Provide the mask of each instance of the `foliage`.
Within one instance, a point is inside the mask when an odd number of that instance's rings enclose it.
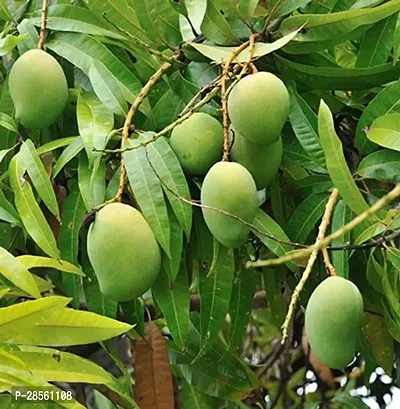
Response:
[[[41,0],[0,0],[0,71],[0,408],[17,407],[10,395],[14,387],[66,389],[73,391],[74,400],[37,404],[37,408],[139,408],[221,409],[259,408],[367,408],[354,390],[363,385],[384,409],[383,395],[392,391],[377,378],[370,384],[371,374],[381,367],[394,383],[399,380],[400,307],[399,298],[400,251],[399,246],[400,213],[398,200],[379,202],[400,180],[400,0],[383,1],[235,0],[49,0],[45,27]],[[185,175],[168,141],[174,127],[198,110],[210,114],[226,125],[226,95],[237,78],[256,70],[271,72],[283,80],[290,94],[290,114],[282,132],[283,161],[271,186],[259,193],[260,203],[247,243],[237,250],[227,249],[214,240],[203,219],[199,203],[202,178]],[[331,191],[340,193],[327,234],[338,232],[358,215],[365,220],[336,236],[313,266],[299,291],[301,307],[305,307],[312,291],[332,271],[354,282],[363,294],[365,308],[363,330],[358,339],[357,358],[343,373],[326,368],[308,349],[302,308],[286,320],[287,341],[282,344],[282,329],[289,302],[310,254],[295,252],[314,243]],[[98,209],[116,198],[141,210],[162,249],[162,270],[152,289],[138,299],[120,304],[103,296],[86,251],[88,227]],[[62,65],[68,81],[69,101],[61,117],[47,129],[28,129],[17,123],[8,85],[8,73],[18,57],[39,44]],[[96,362],[93,352],[101,352],[108,360]],[[316,392],[309,392],[308,383],[318,383]],[[376,213],[364,217],[378,203]]]

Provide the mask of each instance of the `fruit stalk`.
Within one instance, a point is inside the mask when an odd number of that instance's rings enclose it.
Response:
[[[39,39],[37,47],[39,49],[43,49],[45,41],[46,30],[47,16],[48,0],[43,0],[41,14],[41,25]]]
[[[291,297],[291,298],[288,310],[282,329],[283,333],[281,342],[284,344],[288,336],[288,332],[291,321],[295,313],[297,304],[300,294],[304,287],[311,273],[314,264],[317,258],[319,250],[318,248],[313,250],[310,256],[305,270]],[[318,235],[315,244],[318,245],[324,239],[328,225],[329,225],[333,210],[336,203],[339,197],[339,191],[335,188],[332,192],[330,196],[329,200],[326,206],[322,221],[320,225]]]

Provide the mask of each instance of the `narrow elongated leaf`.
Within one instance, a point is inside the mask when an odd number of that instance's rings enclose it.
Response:
[[[1,112],[0,115],[0,126],[1,126],[8,130],[12,132],[17,132],[17,125],[13,118],[8,115],[5,113]]]
[[[136,359],[134,364],[135,374],[135,396],[141,408],[146,408],[169,409],[174,407],[174,400],[172,371],[170,365],[168,353],[162,334],[154,322],[149,322],[145,328],[145,338],[137,340],[135,344]]]
[[[10,281],[18,287],[27,293],[35,298],[40,298],[40,292],[38,287],[32,275],[21,261],[16,258],[4,248],[0,247],[0,273]]]
[[[0,220],[6,221],[7,222],[13,224],[21,225],[21,221],[19,216],[18,213],[13,206],[7,199],[4,194],[2,190],[0,190]]]
[[[79,275],[84,276],[85,274],[81,270],[81,269],[74,265],[66,261],[62,260],[55,260],[50,258],[39,256],[27,255],[23,255],[16,258],[24,265],[26,269],[30,270],[32,268],[52,268],[61,271],[65,272]]]
[[[325,192],[321,194],[313,194],[309,196],[298,206],[286,225],[285,230],[293,241],[297,243],[305,243],[308,236],[324,213],[326,204],[328,200],[328,196]]]
[[[96,94],[105,106],[117,115],[124,116],[127,110],[127,106],[123,92],[118,82],[107,68],[107,67],[97,60],[94,60],[89,70],[89,78]]]
[[[21,35],[25,35],[21,42],[18,45],[18,50],[21,55],[27,51],[36,47],[39,39],[38,32],[33,24],[30,19],[23,19],[19,25],[18,23],[17,30]]]
[[[196,388],[191,384],[182,379],[181,390],[181,399],[182,409],[214,409],[218,404],[215,400],[215,398],[203,394]]]
[[[77,108],[77,115],[79,132],[83,141],[89,161],[89,165],[91,166],[95,157],[100,156],[93,151],[94,148],[99,149],[103,149],[106,138],[113,126],[114,120],[112,113],[93,93],[80,93],[78,97]]]
[[[173,338],[175,344],[183,351],[186,345],[186,341],[190,330],[189,305],[189,300],[188,295],[189,291],[187,279],[187,271],[184,258],[181,263],[179,271],[175,281],[171,282],[166,271],[162,268],[155,284],[152,288],[152,292],[167,322],[169,330]]]
[[[207,0],[184,0],[183,3],[186,9],[188,18],[197,34],[201,33],[201,25],[205,15],[207,7]]]
[[[59,257],[59,252],[54,235],[34,197],[31,186],[23,177],[25,170],[22,164],[22,161],[18,154],[10,162],[9,176],[11,185],[15,195],[15,204],[24,226],[29,234],[32,238],[44,252],[53,258],[58,259]]]
[[[132,329],[132,326],[91,312],[74,310],[68,308],[64,308],[56,311],[55,313],[29,330],[15,337],[15,342],[27,345],[56,346],[81,345],[103,341],[122,334]]]
[[[15,149],[15,146],[12,147],[7,149],[0,150],[0,164],[1,162],[4,158],[5,158],[7,154]]]
[[[332,115],[329,108],[323,100],[320,105],[318,119],[318,126],[321,143],[325,153],[328,171],[331,178],[335,186],[339,191],[345,203],[352,211],[358,215],[365,211],[369,208],[358,188],[351,174],[344,157],[342,144],[335,131]]]
[[[26,301],[23,303],[19,303],[8,307],[0,308],[0,338],[1,342],[9,341],[23,332],[30,331],[38,323],[44,320],[49,316],[55,313],[58,309],[62,308],[69,303],[70,299],[64,297],[52,296],[31,301]]]
[[[359,175],[364,178],[373,179],[385,182],[400,183],[400,152],[384,149],[373,153],[364,158],[359,165],[358,170]]]
[[[107,27],[104,20],[102,21],[97,18],[91,11],[82,7],[79,7],[63,4],[48,6],[46,28],[57,31],[62,31],[75,32],[109,37],[119,39],[124,39],[124,37],[111,27]],[[32,23],[40,28],[41,25],[41,10],[38,10],[33,14]]]
[[[0,17],[2,20],[9,21],[13,21],[13,17],[9,10],[8,6],[7,5],[6,0],[0,0]]]
[[[274,221],[270,216],[260,209],[258,209],[253,224],[258,230],[253,229],[252,232],[262,241],[265,246],[273,252],[276,256],[280,257],[293,250],[293,247],[287,244],[278,242],[267,236],[268,235],[284,241],[289,241],[289,238],[279,224]],[[292,263],[288,261],[287,265],[290,270],[294,272],[298,272],[298,268]],[[266,233],[267,235],[261,234]]]
[[[53,180],[56,177],[66,164],[80,153],[84,148],[83,139],[79,136],[74,139],[67,147],[62,153],[58,159],[53,169],[52,176]]]
[[[336,206],[333,213],[332,222],[332,232],[334,232],[341,229],[341,228],[352,220],[352,214],[351,209],[347,206],[343,200],[340,200]],[[337,275],[348,279],[349,275],[349,251],[344,250],[342,251],[333,251],[330,253],[333,265],[336,271]],[[350,233],[348,233],[333,241],[332,242],[332,246],[342,246],[349,242],[350,242]]]
[[[391,113],[380,117],[375,120],[367,133],[367,138],[378,145],[391,149],[395,150],[400,152],[400,113]]]
[[[196,361],[207,352],[218,337],[225,320],[227,312],[228,314],[235,268],[233,250],[220,245],[219,250],[215,264],[215,268],[206,276],[200,277],[200,295],[201,305],[200,318],[202,345],[200,350],[195,360]]]
[[[268,2],[267,7],[271,15],[270,19],[272,19],[289,14],[297,9],[301,8],[307,5],[312,0],[273,0]]]
[[[145,218],[152,228],[156,238],[166,254],[170,257],[170,231],[168,213],[160,181],[148,162],[146,152],[144,148],[140,148],[129,151],[126,151],[123,155],[129,181],[136,199]],[[128,140],[125,147],[133,147],[140,143],[136,140]]]
[[[182,228],[189,239],[192,225],[192,209],[191,205],[182,201],[179,197],[190,200],[190,194],[188,185],[186,179],[179,162],[167,141],[163,138],[159,138],[153,143],[147,146],[147,156],[154,171],[162,182],[162,186],[167,197]]]
[[[43,163],[40,158],[32,141],[29,139],[23,143],[19,154],[29,176],[34,186],[40,197],[54,216],[60,221],[60,217],[58,205],[55,193]]]
[[[396,112],[400,112],[400,81],[396,81],[382,89],[367,106],[361,116],[358,122],[356,132],[356,146],[362,155],[372,152],[377,149],[376,145],[367,139],[366,134],[367,129],[371,126],[375,119],[386,114]]]
[[[9,93],[8,84],[7,78],[1,89],[0,98],[0,112],[3,112],[10,116],[14,116],[15,110],[14,106]],[[0,150],[11,148],[15,145],[17,141],[17,137],[16,133],[0,126]],[[9,162],[7,158],[0,163],[0,173],[5,172],[8,167]]]
[[[54,150],[70,145],[71,143],[77,139],[77,137],[64,137],[66,138],[62,138],[55,140],[51,141],[42,145],[36,149],[38,155],[42,155],[46,153],[51,152]]]

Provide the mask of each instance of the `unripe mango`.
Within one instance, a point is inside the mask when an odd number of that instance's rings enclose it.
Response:
[[[217,162],[209,171],[204,180],[201,191],[201,204],[207,206],[218,209],[238,217],[248,223],[253,223],[257,208],[257,191],[255,183],[251,175],[246,168],[237,163],[231,162]],[[238,248],[246,242],[250,229],[240,221],[214,210],[202,208],[204,219],[210,231],[217,240],[226,247],[233,248]]]
[[[234,135],[234,141],[231,150],[231,159],[236,162],[244,166],[252,175],[258,190],[264,189],[266,187],[273,181],[278,171],[282,161],[283,149],[281,136],[276,143],[275,142],[269,145],[257,145],[248,141],[238,132],[231,128]]]
[[[219,161],[222,155],[223,145],[223,128],[219,121],[210,115],[205,113],[195,113],[181,124],[173,129],[170,139],[170,144],[178,159],[185,173],[189,175],[198,176],[204,175],[210,169],[212,165]]]
[[[20,57],[16,61],[11,69],[9,76],[9,88],[10,96],[14,104],[16,112],[16,118],[24,127],[38,129],[47,127],[54,124],[65,108],[68,98],[68,87],[66,78],[62,68],[58,62],[49,54],[42,50],[37,49],[33,49],[26,52]]]
[[[118,202],[104,206],[96,215],[95,220],[89,229],[87,245],[88,256],[99,282],[100,289],[103,294],[113,300],[120,302],[130,301],[140,296],[152,287],[159,273],[161,264],[161,253],[153,232],[141,213],[133,207]]]
[[[363,315],[363,299],[361,294],[357,287],[350,281],[338,276],[332,276],[323,281],[313,292],[308,302],[305,315],[305,325],[308,341],[315,356],[324,364],[331,368],[342,370],[351,362],[355,355],[357,338],[361,330]]]
[[[239,81],[234,87],[228,97],[228,113],[232,124],[237,131],[247,140],[255,144],[269,144],[278,141],[289,112],[289,94],[283,82],[273,74],[265,72],[259,72],[248,76]]]

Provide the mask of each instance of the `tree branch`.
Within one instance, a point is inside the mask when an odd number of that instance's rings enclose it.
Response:
[[[47,14],[48,0],[43,0],[41,14],[41,26],[40,30],[39,41],[37,47],[39,49],[43,49],[45,41],[46,29],[47,18]]]

